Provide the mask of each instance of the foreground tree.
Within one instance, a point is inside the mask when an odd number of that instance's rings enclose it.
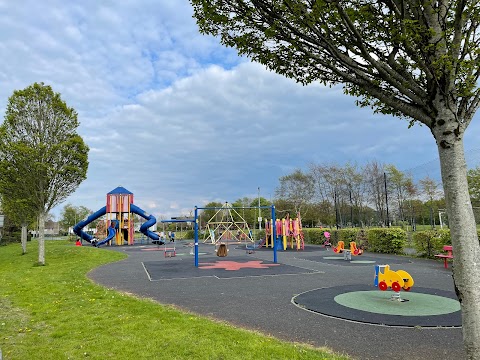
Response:
[[[29,208],[33,208],[38,217],[39,225],[39,249],[38,264],[45,265],[45,256],[44,227],[48,212],[72,193],[86,177],[88,165],[88,148],[81,137],[75,132],[79,124],[75,110],[67,106],[58,93],[54,93],[51,87],[43,84],[36,83],[22,90],[15,91],[9,100],[4,121],[0,128],[0,192],[4,197],[8,195],[9,189],[15,189],[15,199],[22,199]]]
[[[455,287],[462,309],[462,320],[465,350],[469,358],[480,359],[480,250],[473,213],[468,191],[463,139],[466,130],[479,106],[480,92],[477,86],[480,73],[480,27],[480,7],[477,0],[398,1],[320,0],[190,0],[201,32],[219,36],[223,44],[237,48],[239,53],[265,65],[270,69],[305,84],[317,81],[332,84],[342,83],[347,94],[359,97],[358,105],[372,107],[374,111],[409,119],[411,125],[418,121],[430,129],[437,143],[454,251],[454,277]]]

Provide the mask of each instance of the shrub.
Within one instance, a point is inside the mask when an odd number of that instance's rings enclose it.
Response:
[[[361,227],[357,233],[356,241],[358,246],[362,249],[364,250],[368,250],[368,230],[365,229]]]
[[[311,228],[303,229],[305,243],[317,245],[323,245],[326,239],[323,232],[328,232],[331,234],[330,241],[332,244],[336,244],[338,241],[338,235],[336,229],[321,228]]]
[[[358,228],[344,228],[338,230],[338,239],[345,242],[344,243],[345,245],[349,244],[351,242],[357,242],[357,235],[360,229]]]
[[[450,230],[446,229],[447,230],[433,230],[419,231],[412,234],[412,239],[414,248],[419,256],[424,256],[431,257],[443,251],[443,246],[451,244]]]
[[[183,235],[183,239],[194,239],[194,230],[189,230],[185,231]]]
[[[369,251],[383,253],[399,254],[403,254],[403,249],[406,243],[407,236],[405,231],[401,229],[397,228],[374,228],[368,230],[368,247]]]
[[[328,231],[329,230],[315,228],[311,228],[305,229],[306,228],[302,229],[304,235],[304,239],[305,243],[312,244],[316,244],[320,245],[324,243],[325,239],[324,234],[323,236],[324,231]]]

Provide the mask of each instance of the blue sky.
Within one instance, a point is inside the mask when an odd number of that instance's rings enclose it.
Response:
[[[50,1],[0,0],[0,111],[4,114],[8,98],[15,91],[38,81],[49,84],[67,103],[78,111],[80,124],[78,131],[90,148],[88,177],[66,201],[54,210],[55,215],[67,203],[86,206],[94,211],[105,205],[106,193],[120,185],[134,193],[136,204],[147,212],[162,218],[189,214],[195,205],[201,206],[211,201],[231,202],[243,196],[256,197],[258,186],[263,197],[271,198],[280,178],[298,168],[307,169],[310,163],[325,164],[365,163],[374,160],[395,165],[400,170],[411,169],[438,157],[434,140],[427,128],[418,126],[408,130],[408,121],[374,114],[369,110],[354,106],[355,98],[344,95],[340,87],[329,88],[318,84],[303,86],[275,74],[222,46],[216,38],[200,35],[187,0],[84,1],[80,2]],[[475,118],[467,132],[465,149],[478,147],[479,128]]]

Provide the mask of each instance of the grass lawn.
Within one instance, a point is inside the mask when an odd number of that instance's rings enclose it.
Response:
[[[0,247],[0,347],[4,360],[47,359],[251,359],[347,359],[323,349],[314,349],[305,345],[288,343],[254,332],[240,329],[199,316],[179,311],[172,307],[159,304],[149,299],[143,299],[104,288],[95,284],[86,277],[88,271],[103,264],[124,259],[126,255],[116,252],[89,247],[76,247],[65,241],[46,241],[46,266],[37,266],[38,250],[37,241],[28,242],[28,254],[22,255],[19,243]]]

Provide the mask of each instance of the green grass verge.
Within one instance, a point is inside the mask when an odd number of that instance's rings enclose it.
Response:
[[[89,247],[76,247],[65,241],[47,241],[46,246],[46,266],[35,266],[38,255],[37,241],[28,244],[28,254],[22,255],[19,243],[0,248],[0,345],[4,360],[27,359],[228,359],[347,359],[336,355],[325,349],[315,349],[306,345],[288,343],[254,332],[240,329],[199,316],[179,311],[172,307],[159,304],[149,299],[141,299],[131,295],[109,290],[95,284],[86,277],[88,271],[103,264],[124,259],[125,255],[121,253]]]

